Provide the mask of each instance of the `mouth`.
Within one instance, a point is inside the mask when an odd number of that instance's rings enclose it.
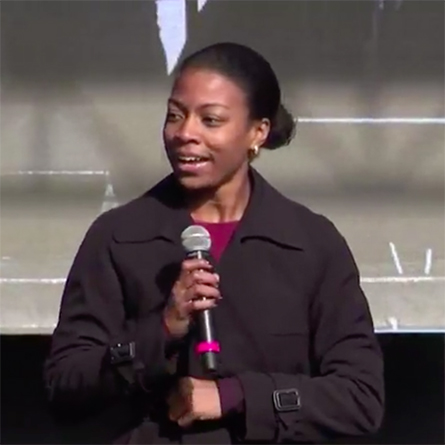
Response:
[[[207,156],[199,156],[195,155],[191,156],[180,156],[175,156],[175,163],[177,170],[178,170],[184,173],[189,173],[194,174],[198,173],[203,169],[209,167],[211,162],[211,158]]]
[[[179,156],[178,155],[177,160],[179,163],[190,164],[194,164],[203,163],[209,161],[209,159],[208,157],[198,156]]]

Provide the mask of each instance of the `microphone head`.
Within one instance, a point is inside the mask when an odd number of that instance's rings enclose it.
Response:
[[[207,229],[201,226],[197,225],[191,225],[184,230],[181,235],[181,239],[182,245],[187,253],[202,251],[210,252],[211,244],[211,238],[210,234]]]

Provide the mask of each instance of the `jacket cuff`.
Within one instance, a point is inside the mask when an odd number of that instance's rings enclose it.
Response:
[[[151,316],[128,328],[125,340],[120,343],[128,343],[132,342],[134,345],[134,356],[125,363],[115,366],[111,365],[126,382],[131,387],[135,385],[139,386],[146,391],[150,391],[150,386],[161,377],[165,377],[171,374],[175,369],[176,352],[182,342],[173,338],[166,332],[161,314],[152,314]]]
[[[275,387],[273,380],[266,374],[251,372],[248,372],[238,375],[244,394],[245,398],[244,402],[245,406],[245,434],[244,441],[273,442],[276,436],[278,427],[272,398]]]
[[[244,411],[244,394],[243,389],[239,380],[237,377],[231,377],[227,378],[223,378],[216,381],[218,388],[222,415],[225,416],[233,414],[242,414]]]

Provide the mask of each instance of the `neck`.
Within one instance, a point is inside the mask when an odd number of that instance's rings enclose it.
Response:
[[[213,191],[200,192],[191,196],[189,202],[189,207],[193,218],[198,221],[213,223],[236,221],[241,219],[247,206],[249,200],[251,187],[248,175],[243,174],[238,178],[234,178],[228,183]]]

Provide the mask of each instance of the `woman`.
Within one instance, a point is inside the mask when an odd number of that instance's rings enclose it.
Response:
[[[187,58],[178,69],[171,94],[163,132],[164,144],[174,172],[140,198],[100,216],[90,228],[78,252],[68,278],[61,305],[60,316],[44,372],[50,400],[58,406],[80,407],[126,399],[134,410],[134,425],[116,443],[241,443],[245,442],[294,443],[319,442],[374,432],[381,423],[383,408],[383,365],[369,309],[359,283],[359,273],[346,242],[329,220],[282,196],[249,165],[262,149],[275,149],[288,143],[294,134],[294,120],[281,104],[280,84],[268,62],[252,49],[234,43],[220,43],[206,48]],[[220,346],[218,375],[208,379],[193,349],[199,339],[193,317],[203,309],[211,309]],[[211,233],[213,262],[185,258],[180,238],[183,229],[194,223],[204,226]]]

